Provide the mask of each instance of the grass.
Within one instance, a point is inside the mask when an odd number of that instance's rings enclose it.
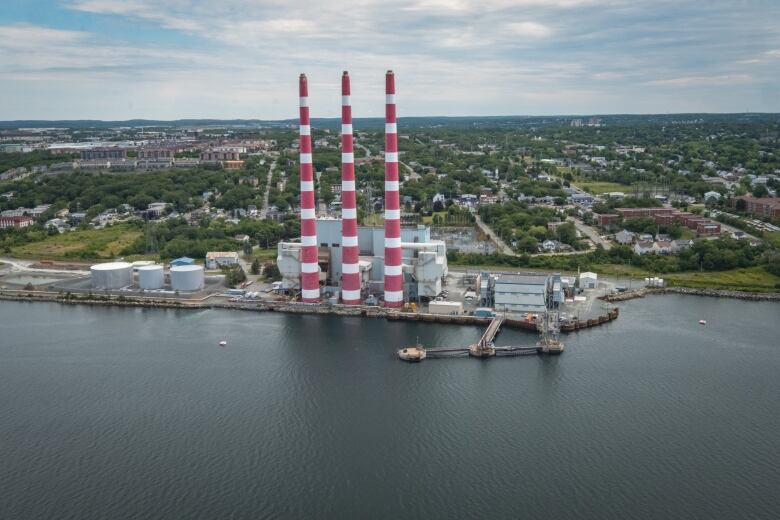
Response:
[[[433,221],[433,217],[436,215],[440,216],[442,223],[445,219],[447,214],[446,210],[441,212],[433,212],[431,216],[423,216],[422,219],[422,223],[430,225],[432,225]]]
[[[362,224],[366,226],[384,226],[384,219],[381,213],[374,213],[366,216]]]
[[[630,276],[635,279],[641,279],[646,277],[655,276],[665,279],[668,285],[695,288],[705,288],[729,290],[737,290],[753,292],[776,292],[780,286],[780,278],[768,272],[760,266],[722,271],[705,272],[693,271],[674,273],[651,273],[635,267],[624,265],[603,264],[594,267],[594,271],[600,274],[622,278]]]
[[[262,248],[258,247],[253,250],[252,259],[256,258],[260,260],[261,263],[275,261],[277,256],[277,248]],[[242,255],[244,254],[240,253]]]
[[[597,195],[612,192],[624,192],[631,187],[630,186],[612,182],[604,181],[585,181],[575,180],[573,183],[575,186],[592,194]]]
[[[77,230],[57,235],[47,236],[44,240],[19,246],[12,248],[12,254],[18,257],[53,260],[108,259],[117,257],[122,250],[142,235],[140,230],[122,225],[117,225],[100,229]]]

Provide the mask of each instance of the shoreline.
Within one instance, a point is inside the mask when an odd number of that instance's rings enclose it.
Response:
[[[671,287],[651,287],[632,290],[600,297],[601,300],[612,303],[630,300],[638,298],[642,298],[649,294],[676,294],[709,297],[727,298],[734,299],[752,301],[759,301],[780,302],[780,293],[765,293],[725,290],[723,289],[709,289],[691,288],[676,286]]]
[[[380,307],[356,307],[337,305],[308,304],[295,302],[254,302],[250,304],[222,303],[189,302],[181,300],[157,300],[121,297],[80,298],[76,297],[67,298],[57,293],[51,293],[18,291],[14,294],[0,293],[0,301],[35,302],[46,302],[70,305],[93,305],[97,306],[192,310],[215,309],[261,312],[277,312],[295,314],[311,314],[353,317],[382,318],[393,321],[410,321],[445,324],[487,326],[494,318],[466,315],[457,316],[410,312],[401,312]],[[597,326],[616,319],[619,315],[619,308],[604,308],[604,313],[589,319],[575,320],[567,320],[561,323],[561,332],[568,332]],[[517,319],[507,319],[504,324],[511,328],[527,330],[537,332],[536,321]]]

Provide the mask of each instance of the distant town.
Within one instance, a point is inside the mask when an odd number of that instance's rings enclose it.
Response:
[[[574,297],[575,289],[624,290],[628,280],[645,283],[769,292],[780,288],[780,170],[779,117],[765,114],[519,118],[411,118],[398,123],[401,219],[408,240],[437,245],[429,250],[436,268],[411,272],[404,289],[407,304],[438,306],[443,313],[474,313],[473,307],[530,312],[549,306],[553,283],[559,284],[560,300]],[[20,270],[78,271],[99,262],[128,262],[135,267],[116,289],[138,284],[139,267],[161,263],[175,271],[185,265],[202,266],[201,280],[185,279],[177,290],[170,281],[153,284],[157,290],[221,292],[229,296],[264,295],[288,302],[300,297],[298,252],[300,205],[297,122],[203,122],[163,123],[3,123],[0,133],[0,255],[15,268],[0,277],[4,289],[39,288],[34,278],[18,277]],[[383,131],[375,120],[354,122],[354,158],[362,269],[367,270],[360,297],[367,306],[381,304],[381,275],[372,276],[370,264],[381,263],[382,252],[370,229],[382,229],[384,206]],[[321,286],[326,296],[338,293],[341,277],[339,243],[341,207],[340,135],[334,119],[312,122],[317,226],[321,241]],[[536,279],[537,295],[501,302],[501,272],[576,273],[570,277]],[[46,279],[46,288],[64,292],[91,291],[95,284],[58,285]],[[614,279],[604,287],[593,281],[600,275]],[[586,273],[582,288],[577,273]]]

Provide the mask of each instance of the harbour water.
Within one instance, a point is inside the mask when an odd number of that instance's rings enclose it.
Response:
[[[780,304],[666,295],[622,303],[618,321],[563,336],[567,350],[559,357],[529,356],[481,361],[467,358],[429,360],[417,365],[396,360],[396,348],[419,341],[427,346],[467,345],[481,337],[481,328],[366,319],[210,310],[186,311],[0,302],[0,517],[9,519],[232,518],[573,518],[604,519],[645,518],[767,519],[780,517]],[[529,332],[504,330],[497,345],[532,344],[537,338]]]

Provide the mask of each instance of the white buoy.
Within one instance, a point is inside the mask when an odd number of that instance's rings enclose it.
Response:
[[[227,344],[228,343],[224,340],[223,340],[219,342],[219,345],[222,346],[226,346]]]

